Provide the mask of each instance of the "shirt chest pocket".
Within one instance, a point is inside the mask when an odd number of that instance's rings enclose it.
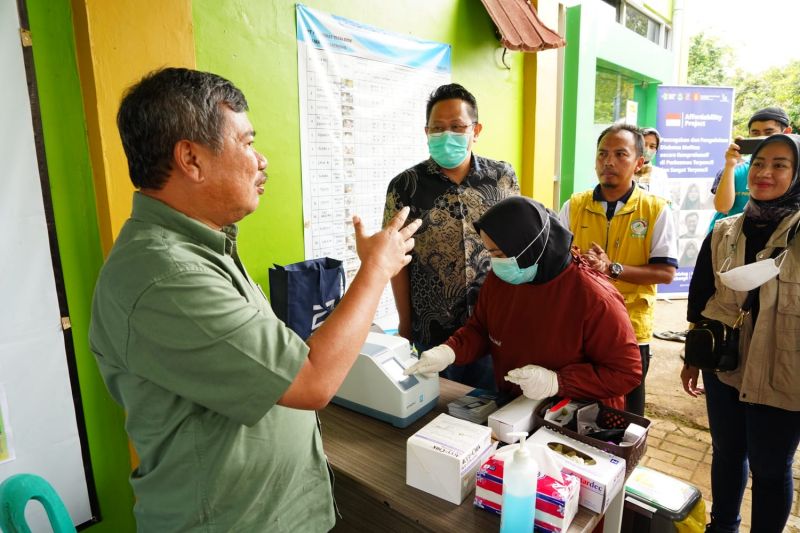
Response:
[[[789,375],[795,375],[794,370],[800,370],[800,362],[796,361],[800,352],[800,279],[791,279],[792,275],[786,275],[778,282],[778,298],[776,310],[775,336],[778,362],[782,360],[784,365],[790,363],[797,368],[791,371]],[[789,367],[782,370],[789,372]]]
[[[796,258],[797,254],[793,246],[780,266],[780,272],[778,276],[778,294],[777,311],[780,316],[793,317],[788,319],[793,323],[795,328],[800,328],[800,309],[800,264]]]
[[[772,379],[772,385],[778,390],[792,393],[796,392],[797,382],[797,377],[800,373],[800,280],[793,280],[781,279],[779,283],[777,308],[774,331],[776,346]]]

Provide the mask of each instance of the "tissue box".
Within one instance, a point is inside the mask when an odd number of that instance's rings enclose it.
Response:
[[[407,442],[406,484],[429,493],[455,504],[460,504],[471,490],[476,471],[485,459],[493,450],[491,443],[491,431],[488,427],[452,417],[446,414],[441,414],[409,438]]]
[[[551,449],[564,470],[579,477],[581,481],[579,503],[588,509],[601,514],[605,512],[612,499],[622,490],[625,474],[625,460],[571,438],[565,436],[544,427],[538,430],[528,439],[527,443],[537,443]],[[553,448],[560,444],[566,453],[582,458],[583,463],[558,452]]]
[[[498,439],[507,443],[511,443],[516,442],[516,437],[510,437],[508,433],[524,431],[530,434],[534,424],[534,412],[542,400],[533,400],[521,395],[489,416],[488,424]]]
[[[558,533],[567,531],[577,511],[580,479],[570,474],[563,474],[561,481],[540,472],[537,483],[536,509],[534,523],[534,531],[545,533]],[[502,506],[503,459],[495,454],[480,466],[476,478],[476,490],[474,503],[476,507],[500,514]]]

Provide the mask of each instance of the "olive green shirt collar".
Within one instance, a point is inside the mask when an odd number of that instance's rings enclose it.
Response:
[[[218,253],[226,255],[233,255],[236,245],[236,238],[238,234],[238,227],[234,224],[225,226],[220,230],[215,230],[196,219],[190,217],[157,199],[138,191],[134,193],[131,219],[153,223],[188,236]]]

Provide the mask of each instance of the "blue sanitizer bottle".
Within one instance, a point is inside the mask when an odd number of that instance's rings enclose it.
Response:
[[[509,435],[520,437],[519,446],[512,458],[504,467],[500,533],[532,533],[534,526],[535,507],[538,473],[538,466],[525,446],[526,432],[514,432]]]

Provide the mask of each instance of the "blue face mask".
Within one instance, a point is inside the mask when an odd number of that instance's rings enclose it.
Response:
[[[494,273],[502,280],[510,284],[517,285],[530,282],[535,279],[538,269],[538,262],[542,255],[549,239],[549,216],[547,216],[545,225],[540,232],[517,256],[504,258],[491,257],[491,266]],[[521,255],[536,242],[541,235],[547,229],[545,241],[540,254],[531,266],[523,269],[518,266],[517,257]]]
[[[473,133],[456,133],[449,131],[443,131],[445,132],[428,135],[428,142],[429,152],[434,161],[443,168],[450,169],[454,168],[460,165],[469,156],[468,147],[470,138]]]

